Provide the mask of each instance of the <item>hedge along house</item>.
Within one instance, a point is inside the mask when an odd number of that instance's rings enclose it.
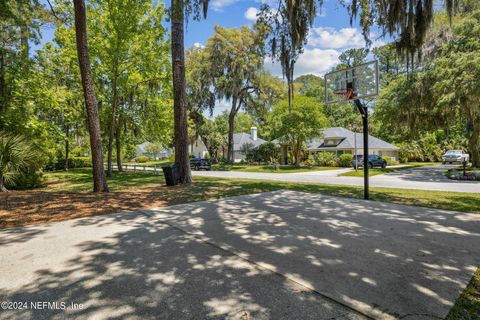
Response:
[[[339,155],[346,153],[352,154],[363,155],[363,133],[356,133],[341,127],[334,127],[325,129],[322,137],[315,139],[306,142],[308,153],[325,152],[330,152]],[[398,160],[398,156],[399,148],[385,141],[369,135],[369,154],[375,154],[381,156],[387,156],[392,158],[392,160]],[[282,144],[282,163],[287,164],[287,147]]]

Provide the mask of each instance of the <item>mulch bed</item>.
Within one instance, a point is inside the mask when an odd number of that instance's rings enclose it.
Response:
[[[131,211],[154,207],[166,206],[173,202],[171,195],[165,192],[164,188],[146,188],[138,190],[113,192],[97,194],[91,193],[72,193],[32,191],[24,192],[15,191],[7,193],[0,193],[0,228],[5,228],[59,221],[123,211]]]

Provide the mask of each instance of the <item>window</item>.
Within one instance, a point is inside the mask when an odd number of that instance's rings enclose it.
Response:
[[[327,146],[335,146],[339,144],[339,140],[335,139],[325,139],[324,141],[324,145]]]

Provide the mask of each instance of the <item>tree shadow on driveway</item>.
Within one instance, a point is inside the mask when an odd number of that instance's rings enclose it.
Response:
[[[246,261],[168,225],[138,213],[130,213],[67,221],[45,226],[45,232],[40,236],[21,243],[12,244],[0,249],[3,258],[7,256],[10,262],[2,258],[0,272],[4,275],[10,275],[0,281],[0,298],[4,301],[41,302],[58,302],[57,307],[40,310],[5,310],[0,313],[0,319],[191,319],[352,319],[365,319],[361,315],[339,304],[324,298],[305,287]],[[72,303],[83,306],[76,309],[71,307]]]
[[[83,309],[6,311],[0,314],[0,319],[20,318],[51,319],[75,318],[174,319],[363,319],[352,308],[373,318],[435,319],[444,317],[480,262],[480,216],[476,215],[287,191],[268,193],[154,209],[140,213],[121,214],[67,221],[46,226],[43,233],[31,236],[29,240],[0,247],[0,273],[10,275],[0,282],[0,299],[12,301],[59,301],[82,304]]]
[[[231,198],[220,201],[193,204],[153,210],[151,218],[165,221],[189,233],[204,237],[209,241],[300,283],[366,314],[383,319],[391,316],[397,318],[444,318],[458,295],[468,283],[472,274],[480,263],[480,216],[440,210],[317,195],[287,191],[282,191],[245,197]]]

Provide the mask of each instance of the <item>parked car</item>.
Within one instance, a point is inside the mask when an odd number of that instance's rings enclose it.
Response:
[[[387,165],[387,161],[377,155],[368,155],[368,160],[369,168],[380,167],[385,169]],[[364,162],[364,158],[363,155],[357,155],[353,158],[352,162],[352,166],[353,168],[357,167],[363,167]],[[354,165],[356,164],[357,166]]]
[[[210,160],[203,158],[192,158],[190,161],[190,165],[193,171],[194,170],[198,171],[201,170],[205,170],[210,171],[211,169],[211,165]]]
[[[461,163],[465,162],[469,163],[469,154],[467,153],[462,150],[449,150],[442,156],[442,160],[443,164],[446,164],[447,162],[451,164],[455,162],[459,162]]]

